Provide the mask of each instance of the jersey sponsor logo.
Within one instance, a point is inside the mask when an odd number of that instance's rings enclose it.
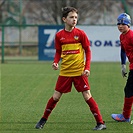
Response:
[[[79,48],[78,50],[67,50],[62,52],[63,55],[72,54],[76,54],[80,53],[80,52]]]

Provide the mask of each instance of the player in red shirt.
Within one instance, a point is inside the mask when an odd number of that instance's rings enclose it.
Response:
[[[129,61],[129,72],[128,77],[125,88],[124,87],[125,96],[124,101],[124,105],[122,114],[113,114],[111,115],[114,120],[121,122],[130,122],[131,110],[132,110],[133,98],[133,32],[130,28],[131,23],[131,19],[129,15],[125,13],[123,13],[119,15],[117,21],[119,22],[117,23],[119,31],[123,34],[120,35],[121,49],[121,58],[122,72],[122,76],[125,77],[126,77],[126,55]]]
[[[92,113],[93,114],[97,124],[94,130],[101,130],[106,129],[106,125],[105,125],[101,115],[97,104],[93,98],[90,92],[90,87],[88,81],[88,77],[90,74],[90,62],[91,58],[90,43],[85,33],[81,30],[75,27],[77,23],[78,15],[78,10],[72,7],[64,7],[62,13],[63,14],[62,18],[65,24],[65,28],[57,33],[56,32],[55,41],[55,47],[56,51],[54,61],[52,65],[53,69],[56,70],[59,68],[58,63],[61,58],[61,64],[59,76],[56,84],[55,91],[53,95],[49,100],[47,104],[43,115],[39,122],[36,124],[35,128],[39,129],[43,128],[43,127],[52,111],[55,107],[57,103],[60,99],[63,93],[67,93],[71,91],[72,86],[72,82],[78,92],[82,92],[82,94]],[[84,60],[85,56],[86,58],[85,62]]]

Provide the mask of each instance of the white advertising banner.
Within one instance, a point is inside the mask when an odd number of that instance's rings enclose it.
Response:
[[[119,37],[120,33],[117,28],[117,26],[79,26],[77,27],[83,30],[84,30],[88,37],[91,42],[92,59],[92,61],[100,61],[100,62],[104,61],[109,62],[114,61],[112,62],[120,61],[120,44]]]
[[[117,28],[117,26],[82,26],[78,25],[77,28],[79,28],[83,30],[87,35],[91,43],[92,59],[92,61],[101,62],[115,62],[120,61],[120,44],[119,37],[120,33]],[[39,60],[53,60],[55,51],[54,46],[54,39],[55,35],[59,30],[63,28],[63,26],[52,26],[48,25],[50,26],[39,26]]]

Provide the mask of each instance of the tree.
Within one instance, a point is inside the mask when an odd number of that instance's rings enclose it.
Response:
[[[53,25],[57,24],[59,25],[63,24],[61,16],[62,13],[61,12],[62,7],[68,6],[72,6],[78,9],[79,11],[79,17],[78,24],[87,24],[94,25],[99,24],[103,25],[108,24],[115,24],[116,22],[116,18],[123,10],[121,6],[121,0],[6,0],[6,2],[4,8],[4,12],[7,12],[7,18],[3,18],[6,19],[10,17],[10,13],[9,13],[6,5],[10,6],[8,7],[13,6],[8,2],[12,3],[10,2],[14,3],[15,6],[16,4],[16,9],[13,5],[14,10],[21,7],[17,4],[21,1],[22,6],[21,4],[22,9],[21,14],[19,19],[22,20],[23,20],[24,17],[26,21],[26,24],[48,24]],[[13,19],[15,18],[12,15]]]

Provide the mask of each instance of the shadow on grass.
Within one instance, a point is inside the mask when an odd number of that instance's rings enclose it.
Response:
[[[47,122],[47,123],[44,128],[45,129],[43,129],[39,131],[44,131],[44,130],[48,132],[56,131],[55,132],[56,133],[57,130],[59,132],[68,131],[66,130],[75,131],[79,132],[77,131],[82,130],[84,131],[89,129],[89,125],[96,124],[93,122]],[[36,122],[0,122],[0,132],[4,133],[2,132],[6,131],[4,132],[8,131],[14,133],[12,132],[16,132],[20,133],[21,132],[25,132],[25,133],[38,131],[39,130],[35,129]],[[91,128],[90,129],[91,131]]]
[[[34,130],[31,130],[35,128],[32,126],[36,123],[34,122],[0,122],[0,132],[4,133],[2,132],[7,131],[14,133],[13,132],[17,131],[16,132],[24,131],[28,131],[29,132]]]
[[[15,132],[20,133],[31,133],[29,132],[35,133],[39,131],[40,132],[51,133],[55,132],[54,133],[73,133],[77,132],[80,133],[95,132],[91,129],[93,129],[96,123],[94,121],[84,122],[86,121],[71,122],[73,121],[69,122],[71,121],[63,122],[56,122],[48,121],[44,128],[41,130],[35,129],[35,126],[37,122],[33,122],[34,121],[30,122],[0,122],[0,132],[3,133],[8,132],[13,133],[17,133]],[[112,120],[108,120],[110,121],[106,121],[105,123],[107,127],[107,130],[103,132],[110,131],[112,131],[112,127],[111,129],[110,126],[113,127],[110,125],[115,125],[115,126],[119,125],[119,122],[114,121]]]

